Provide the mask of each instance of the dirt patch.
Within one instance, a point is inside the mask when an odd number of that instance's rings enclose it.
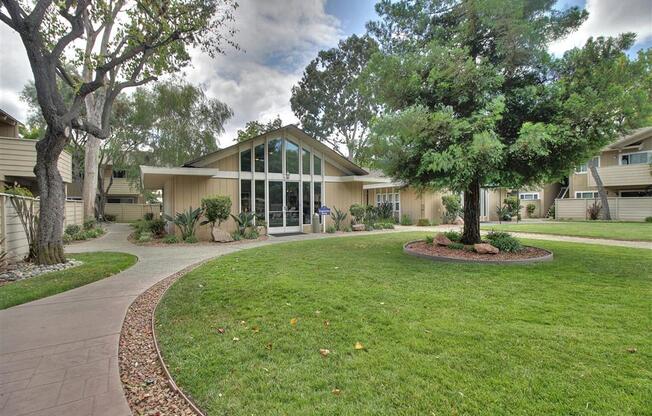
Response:
[[[169,378],[159,358],[152,326],[152,319],[157,303],[171,285],[182,276],[199,265],[197,264],[183,270],[161,281],[139,296],[131,305],[127,313],[122,327],[119,346],[119,360],[120,376],[128,403],[134,415],[177,415],[188,416],[201,414],[193,409],[192,405],[186,400]]]
[[[525,246],[521,251],[513,253],[507,252],[501,252],[497,254],[480,254],[474,251],[468,250],[454,249],[443,246],[429,244],[424,241],[416,241],[407,243],[404,247],[405,252],[416,255],[420,257],[429,257],[435,260],[449,261],[503,263],[518,262],[527,262],[552,259],[552,253],[546,250],[537,247]]]

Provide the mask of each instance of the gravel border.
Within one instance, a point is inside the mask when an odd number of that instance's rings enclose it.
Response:
[[[553,261],[553,252],[537,247],[532,247],[546,252],[546,255],[538,257],[518,259],[506,260],[481,260],[458,257],[428,255],[413,250],[408,247],[412,244],[426,241],[424,240],[415,240],[407,242],[403,246],[403,251],[407,254],[416,257],[434,261],[458,263],[481,264],[530,264],[548,261]]]
[[[129,307],[122,326],[118,350],[120,378],[126,398],[131,410],[134,415],[175,415],[190,416],[195,415],[204,416],[197,406],[179,389],[171,377],[163,360],[155,336],[155,311],[160,301],[174,282],[189,272],[211,259],[189,266],[157,283],[136,298]]]

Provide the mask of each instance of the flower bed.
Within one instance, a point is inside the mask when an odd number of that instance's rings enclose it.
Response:
[[[461,262],[475,262],[500,264],[511,263],[529,263],[552,260],[553,256],[552,252],[537,247],[525,246],[519,252],[500,252],[496,254],[480,254],[471,250],[451,248],[435,244],[430,244],[423,240],[419,240],[409,242],[404,245],[404,252],[414,256],[438,261]]]

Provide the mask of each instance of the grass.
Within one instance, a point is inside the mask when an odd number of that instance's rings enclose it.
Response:
[[[601,221],[581,222],[563,222],[506,224],[484,225],[482,229],[493,229],[502,231],[536,233],[545,234],[607,239],[631,241],[652,241],[652,223],[638,222],[605,222]]]
[[[532,414],[648,414],[652,406],[652,308],[652,251],[543,241],[529,242],[554,251],[556,260],[545,264],[504,266],[437,263],[404,255],[401,244],[409,240],[424,237],[424,233],[399,233],[290,243],[243,251],[214,260],[188,274],[171,287],[157,311],[157,333],[164,356],[176,382],[210,415],[243,414],[337,415]],[[330,349],[328,357],[321,357],[319,349]],[[366,348],[355,350],[356,341]]]
[[[0,286],[0,310],[6,308],[39,299],[82,286],[115,274],[126,269],[136,263],[137,257],[126,253],[108,252],[100,253],[83,253],[70,255],[67,257],[82,261],[85,264],[66,270],[46,273],[35,277]]]

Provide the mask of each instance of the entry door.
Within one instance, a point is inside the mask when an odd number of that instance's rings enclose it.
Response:
[[[278,233],[301,232],[301,223],[300,210],[301,204],[299,190],[299,182],[293,181],[278,181],[270,180],[268,196],[269,204],[268,208],[269,216],[269,221],[268,225],[270,234]]]

